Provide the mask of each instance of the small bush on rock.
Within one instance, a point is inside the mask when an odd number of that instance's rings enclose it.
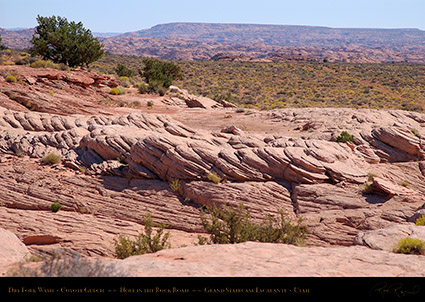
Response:
[[[113,95],[119,95],[119,90],[116,88],[112,88],[109,93]]]
[[[17,82],[17,81],[16,77],[12,75],[9,75],[5,78],[7,82],[12,83]]]
[[[139,255],[147,253],[154,253],[165,248],[170,248],[169,239],[170,233],[168,232],[164,234],[165,225],[155,225],[151,216],[152,215],[146,215],[143,221],[144,227],[144,232],[139,233],[135,240],[129,238],[122,235],[119,236],[118,240],[114,239],[115,249],[115,258],[123,259],[135,255]],[[155,236],[153,233],[153,227],[158,227]]]
[[[220,183],[222,180],[222,179],[218,174],[214,172],[211,172],[207,174],[207,179],[215,183],[216,184]]]
[[[181,184],[179,179],[174,179],[176,180],[171,181],[169,185],[171,190],[176,193],[178,193],[180,190]]]
[[[62,207],[63,206],[59,203],[58,199],[57,201],[51,204],[50,206],[50,210],[53,212],[58,212]]]
[[[422,215],[422,216],[416,219],[415,224],[415,225],[420,226],[425,226],[425,215]]]
[[[57,164],[61,162],[61,158],[60,155],[58,155],[52,152],[44,156],[41,161],[42,161],[43,164],[52,165]]]
[[[109,93],[113,95],[121,95],[125,94],[125,88],[121,86],[113,88],[112,88]]]
[[[301,218],[295,226],[287,220],[283,211],[279,211],[279,218],[269,215],[260,223],[256,223],[252,222],[250,213],[242,203],[237,208],[227,207],[219,208],[215,205],[204,210],[201,216],[202,225],[205,231],[211,235],[208,243],[219,244],[239,243],[249,241],[280,243],[299,245],[303,245],[307,231],[306,227],[301,224]],[[199,244],[204,244],[207,240],[201,237]]]
[[[354,140],[354,136],[349,134],[347,131],[342,131],[341,133],[336,139],[337,142],[347,143],[348,142],[353,142]]]
[[[403,239],[399,241],[393,251],[397,253],[408,254],[425,255],[425,241],[416,238],[412,238],[408,237]]]

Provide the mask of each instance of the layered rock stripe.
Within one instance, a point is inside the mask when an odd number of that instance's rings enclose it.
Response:
[[[409,164],[415,165],[423,159],[423,148],[420,137],[403,124],[371,128],[369,133],[363,130],[354,143],[339,143],[318,138],[248,135],[237,135],[219,132],[197,131],[165,115],[133,113],[117,117],[82,115],[61,116],[52,114],[29,112],[20,112],[2,109],[0,113],[0,149],[3,154],[25,155],[38,159],[51,152],[60,154],[65,165],[77,170],[85,166],[88,174],[115,177],[115,181],[130,179],[141,179],[138,183],[133,181],[136,187],[148,180],[157,182],[167,191],[167,183],[177,179],[182,181],[180,192],[183,198],[200,205],[209,205],[213,203],[232,204],[243,202],[259,217],[266,212],[275,212],[283,207],[291,218],[301,214],[312,227],[311,240],[317,244],[324,243],[349,245],[353,243],[356,230],[388,226],[388,219],[381,220],[382,216],[392,217],[391,211],[384,214],[382,208],[391,207],[391,202],[386,202],[384,207],[378,207],[359,191],[359,186],[368,180],[369,171],[380,165]],[[394,187],[402,190],[387,194],[401,200],[408,198],[413,199],[399,206],[398,211],[403,213],[401,220],[408,219],[423,202],[423,198],[400,186]],[[192,223],[183,223],[181,218],[174,218],[158,215],[161,220],[170,224],[173,228],[191,231],[201,231],[199,219],[194,218]],[[216,172],[224,181],[216,186],[207,180],[210,172]],[[404,114],[403,120],[420,120],[417,116],[411,117],[411,113],[396,112],[397,116]],[[17,204],[10,192],[4,199],[4,203]],[[413,174],[421,177],[418,165]],[[420,194],[423,187],[410,189]],[[362,209],[351,214],[350,210]],[[172,192],[165,194],[171,199]],[[141,217],[132,217],[133,222]],[[125,188],[132,187],[126,182]],[[275,112],[273,118],[279,118]]]
[[[290,137],[266,138],[255,135],[236,135],[224,133],[209,133],[194,130],[165,115],[133,113],[117,117],[99,116],[62,116],[31,112],[20,112],[2,109],[0,113],[0,150],[4,153],[27,155],[36,158],[40,158],[50,152],[58,152],[69,164],[82,165],[91,168],[108,160],[124,159],[128,164],[128,171],[133,177],[189,180],[207,180],[208,173],[214,172],[227,181],[260,181],[281,180],[299,184],[334,183],[344,181],[351,183],[364,183],[368,177],[367,169],[372,163],[421,161],[424,157],[424,147],[420,138],[405,127],[395,126],[379,127],[366,134],[362,133],[360,143],[340,143],[311,138],[307,139]]]

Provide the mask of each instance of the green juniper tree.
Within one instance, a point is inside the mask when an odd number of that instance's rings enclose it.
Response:
[[[123,64],[119,63],[115,69],[114,70],[117,74],[118,76],[123,77],[133,77],[135,75],[134,71],[128,68]]]
[[[38,25],[35,30],[31,42],[33,46],[30,52],[34,55],[41,55],[43,59],[50,60],[56,63],[62,63],[71,67],[82,66],[86,66],[102,57],[104,53],[103,45],[97,39],[93,37],[91,31],[84,28],[81,22],[69,22],[66,18],[58,16],[47,17],[37,16]]]
[[[8,48],[4,45],[2,45],[2,38],[0,34],[0,50],[4,50]]]
[[[149,84],[149,89],[152,91],[158,91],[162,89],[168,89],[172,84],[174,80],[182,78],[181,67],[178,65],[171,62],[168,62],[153,58],[147,58],[143,60],[143,68],[139,72],[140,76],[145,78],[147,83]]]

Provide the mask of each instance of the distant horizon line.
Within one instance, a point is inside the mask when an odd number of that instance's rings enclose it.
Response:
[[[261,23],[246,23],[240,22],[236,23],[228,22],[205,22],[183,21],[177,21],[175,22],[159,23],[147,28],[119,32],[113,31],[106,31],[92,30],[93,33],[102,34],[116,34],[118,35],[127,33],[131,33],[145,30],[149,30],[155,27],[163,25],[182,24],[206,24],[229,25],[249,25],[264,26],[301,27],[324,28],[329,29],[352,30],[412,30],[425,31],[425,30],[417,27],[336,27],[321,25],[314,25],[292,24],[283,24]],[[32,27],[16,27],[10,28],[0,27],[0,29],[11,31],[19,31],[31,29],[35,28],[36,26]]]

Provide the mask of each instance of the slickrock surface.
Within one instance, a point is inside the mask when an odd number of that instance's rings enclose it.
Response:
[[[376,263],[378,274],[409,275],[419,273],[409,265],[424,256],[395,255],[391,252],[396,240],[405,235],[423,237],[422,227],[413,225],[416,219],[424,214],[425,197],[425,153],[424,137],[425,115],[415,112],[334,108],[281,109],[267,112],[240,110],[194,96],[174,86],[171,94],[163,97],[136,94],[130,89],[126,95],[118,96],[115,101],[125,102],[126,106],[111,106],[99,101],[105,99],[110,88],[117,84],[114,79],[85,72],[71,72],[11,66],[1,66],[21,73],[17,84],[0,80],[0,226],[14,233],[34,255],[52,254],[56,249],[73,249],[86,256],[112,257],[114,252],[113,240],[120,234],[135,235],[143,228],[141,222],[146,214],[151,214],[155,222],[165,224],[171,233],[172,247],[196,244],[198,234],[203,232],[200,216],[202,206],[215,204],[237,206],[240,202],[249,208],[255,220],[283,209],[291,220],[302,218],[309,231],[307,238],[308,248],[291,247],[250,243],[236,246],[192,247],[180,251],[218,255],[239,254],[238,249],[253,249],[252,257],[245,262],[264,262],[260,250],[272,248],[270,259],[277,256],[287,271],[277,271],[268,266],[262,268],[253,266],[252,275],[291,275],[304,254],[305,263],[342,260],[362,259],[343,270],[343,265],[319,271],[317,266],[301,271],[300,275],[351,275],[374,275],[372,268],[363,269],[364,263]],[[61,156],[61,163],[50,166],[41,163],[41,158],[52,152]],[[352,142],[337,142],[337,138],[343,130],[355,136]],[[129,106],[137,101],[142,104],[148,100],[154,103],[153,108]],[[63,208],[55,214],[48,207],[58,200]],[[277,254],[295,253],[301,257],[280,259]],[[209,180],[210,173],[216,173],[222,180],[217,184]],[[204,104],[192,109],[195,99]],[[177,180],[179,186],[172,190],[170,184]],[[242,268],[240,274],[251,275]],[[157,259],[152,255],[142,259]],[[176,275],[188,274],[176,271]]]
[[[26,257],[30,257],[30,252],[27,248],[24,243],[23,243],[16,237],[14,233],[5,229],[0,228],[0,276],[3,276],[7,272],[11,265],[14,265],[20,262],[25,261]]]
[[[425,241],[425,228],[421,226],[411,225],[413,224],[403,223],[405,224],[393,225],[387,228],[373,230],[364,232],[360,232],[355,239],[357,243],[371,248],[377,250],[381,250],[392,251],[396,245],[400,240],[408,237],[420,239]]]
[[[226,245],[217,245],[190,247],[161,251],[154,254],[131,257],[115,263],[116,267],[129,276],[162,277],[176,276],[181,277],[300,277],[391,277],[425,276],[425,263],[422,256],[414,255],[404,255],[381,251],[371,250],[365,247],[336,247],[332,248],[314,247],[299,247],[288,245],[249,242],[240,244]]]

